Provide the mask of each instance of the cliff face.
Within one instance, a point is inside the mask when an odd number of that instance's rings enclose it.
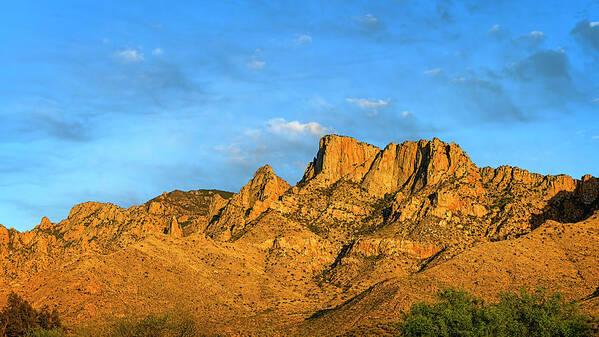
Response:
[[[375,146],[360,142],[352,138],[331,135],[323,137],[320,141],[320,146],[314,161],[309,164],[303,177],[302,181],[308,181],[317,178],[319,182],[325,185],[329,185],[341,179],[347,180],[355,182],[360,182],[368,171],[375,157],[381,150]]]
[[[306,313],[341,303],[385,280],[418,275],[431,269],[439,270],[481,246],[510,251],[510,244],[495,244],[533,235],[550,220],[566,223],[582,222],[599,209],[599,179],[588,175],[579,180],[563,175],[539,175],[516,167],[478,168],[458,145],[444,143],[438,139],[388,144],[384,149],[346,137],[331,135],[321,138],[316,158],[308,165],[302,180],[293,187],[276,175],[269,165],[259,168],[250,181],[237,194],[212,190],[164,193],[142,205],[124,209],[111,204],[88,202],[73,207],[67,219],[55,224],[45,217],[34,230],[22,233],[0,226],[0,284],[8,284],[9,288],[26,291],[29,284],[37,284],[36,300],[43,304],[57,290],[44,283],[46,273],[51,273],[71,286],[71,291],[54,295],[65,303],[67,316],[88,318],[85,306],[94,305],[97,310],[125,310],[117,306],[110,309],[110,298],[126,306],[158,308],[174,296],[185,299],[187,305],[197,305],[195,297],[181,292],[181,286],[191,286],[199,295],[203,313],[219,323],[222,302],[230,305],[226,311],[231,320],[254,317],[297,319]],[[129,257],[142,274],[134,276],[135,282],[127,280]],[[88,275],[96,272],[112,280],[110,285]],[[248,285],[246,290],[231,282],[227,274]],[[593,223],[587,226],[593,243],[596,235]],[[587,280],[599,282],[599,275],[592,274]],[[532,278],[536,280],[543,274],[536,271]],[[124,294],[120,287],[126,287],[130,293]]]

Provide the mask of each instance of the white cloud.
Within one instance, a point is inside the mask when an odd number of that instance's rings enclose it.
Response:
[[[545,36],[543,32],[539,31],[533,31],[529,33],[529,36],[533,37],[537,37],[538,38],[543,37]]]
[[[490,28],[488,32],[496,32],[500,30],[500,25],[496,24],[494,25]]]
[[[295,44],[297,45],[300,45],[313,42],[312,41],[312,37],[310,35],[306,34],[301,34],[303,35],[299,35],[295,40]]]
[[[599,21],[594,21],[596,22],[590,22],[589,25],[592,29],[593,28],[597,26],[599,26]]]
[[[359,22],[367,24],[376,24],[379,22],[378,18],[371,14],[367,14],[359,18],[358,19]]]
[[[373,117],[379,115],[379,108],[383,108],[388,106],[390,102],[390,99],[384,100],[378,99],[380,100],[372,100],[361,98],[346,98],[346,101],[351,104],[353,104],[363,109],[371,110],[369,114],[368,112],[368,116]]]
[[[413,113],[412,112],[408,110],[405,110],[401,112],[401,116],[404,118],[412,117],[413,115]]]
[[[160,48],[155,48],[152,52],[153,55],[155,55],[159,56],[164,54],[164,51]]]
[[[594,103],[599,103],[599,98],[597,98],[592,101]]]
[[[361,98],[346,98],[347,102],[358,106],[365,109],[376,109],[378,108],[387,106],[389,103],[389,99],[385,100],[372,100]]]
[[[592,139],[599,139],[599,135],[595,135],[597,136],[592,136]]]
[[[440,74],[443,70],[440,68],[434,68],[432,69],[431,69],[424,71],[424,74],[428,75],[433,76]]]
[[[267,62],[256,60],[252,60],[251,62],[247,63],[247,65],[249,68],[256,69],[262,69],[265,67],[266,63]]]
[[[278,134],[297,136],[304,135],[317,137],[321,137],[328,133],[331,130],[327,128],[316,122],[301,123],[297,121],[292,121],[288,122],[282,118],[275,118],[277,119],[272,119],[267,122],[267,130],[273,133]]]
[[[144,60],[144,57],[143,53],[133,49],[126,49],[116,53],[118,54],[115,54],[120,58],[125,61],[132,62],[140,62]]]

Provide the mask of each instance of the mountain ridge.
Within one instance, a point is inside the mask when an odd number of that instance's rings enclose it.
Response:
[[[262,166],[238,193],[210,190],[165,192],[143,204],[125,209],[109,203],[88,202],[74,206],[66,219],[53,224],[45,217],[33,230],[20,233],[0,226],[0,286],[0,303],[9,289],[24,293],[33,289],[33,301],[40,304],[57,304],[70,322],[98,320],[108,314],[120,314],[131,308],[142,311],[155,310],[177,297],[177,307],[184,307],[206,318],[206,332],[224,329],[235,335],[235,329],[253,329],[261,325],[289,331],[304,325],[316,330],[329,325],[321,320],[308,320],[318,310],[337,307],[357,296],[366,296],[380,284],[398,279],[421,283],[425,289],[453,282],[449,278],[431,277],[428,283],[420,278],[431,270],[450,275],[468,264],[463,261],[468,254],[482,254],[481,247],[500,252],[501,262],[496,263],[497,273],[514,272],[509,253],[518,248],[505,244],[516,240],[541,250],[539,230],[569,223],[568,235],[580,237],[584,251],[596,243],[598,218],[592,214],[599,208],[599,179],[588,175],[575,179],[565,175],[542,175],[508,166],[478,168],[457,144],[443,142],[438,139],[391,143],[382,149],[347,137],[329,134],[320,140],[318,152],[297,184],[292,186],[276,175],[269,165]],[[599,281],[599,275],[588,274],[587,279],[580,281],[566,295],[581,297]],[[534,284],[542,281],[543,274],[536,267],[524,273],[530,278],[513,284]],[[584,274],[583,265],[574,264],[566,273],[576,271]],[[373,310],[366,315],[377,317],[388,309]],[[553,275],[558,284],[568,284],[567,278]],[[599,263],[599,257],[590,253],[585,259]],[[588,237],[581,236],[576,226],[586,229]],[[340,319],[332,314],[326,317],[336,323]],[[407,305],[411,300],[405,298],[396,305]],[[575,241],[562,241],[568,247],[576,245]],[[423,296],[413,289],[413,299]]]

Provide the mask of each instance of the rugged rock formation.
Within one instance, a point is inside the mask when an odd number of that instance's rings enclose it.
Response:
[[[183,236],[183,233],[181,227],[180,227],[176,217],[173,216],[172,220],[168,229],[167,234],[168,234],[175,238],[179,238]]]
[[[585,175],[580,181],[564,175],[544,176],[514,167],[478,168],[458,145],[434,139],[390,144],[383,149],[346,137],[332,135],[321,138],[319,151],[298,185],[291,187],[267,165],[257,170],[252,179],[237,194],[212,190],[166,192],[144,204],[125,209],[112,204],[89,202],[74,206],[67,219],[55,224],[45,217],[35,229],[22,233],[0,226],[0,286],[0,303],[8,289],[31,293],[36,304],[58,302],[69,321],[88,320],[98,316],[134,310],[161,310],[166,305],[186,307],[206,319],[209,333],[219,329],[230,334],[266,326],[297,325],[319,309],[330,309],[333,325],[354,309],[372,316],[395,309],[434,290],[439,285],[463,282],[488,292],[509,288],[509,277],[515,278],[514,284],[534,284],[550,273],[553,283],[574,289],[568,296],[580,295],[598,284],[599,274],[587,270],[599,263],[599,257],[591,251],[596,246],[598,217],[591,217],[599,207],[599,179]],[[319,319],[306,321],[311,329],[330,329],[330,324]],[[553,276],[551,266],[554,260],[572,264]],[[392,305],[386,306],[387,295],[393,296]]]
[[[598,179],[590,177],[578,180],[565,176],[544,176],[513,167],[486,168],[478,169],[457,144],[446,144],[435,138],[431,141],[406,142],[399,144],[390,144],[382,150],[346,137],[331,135],[323,138],[316,158],[309,166],[299,186],[284,196],[280,210],[300,219],[317,232],[347,241],[355,233],[374,233],[381,230],[394,231],[396,236],[415,241],[433,242],[442,246],[461,244],[468,246],[480,240],[513,237],[528,232],[544,220],[557,217],[553,209],[562,207],[561,220],[576,221],[588,215],[597,199],[595,183]],[[554,206],[563,197],[571,201],[568,205]],[[307,204],[311,207],[297,207]]]
[[[0,257],[3,257],[7,255],[8,251],[8,245],[10,241],[9,233],[7,229],[3,226],[0,223]]]
[[[239,193],[232,197],[214,221],[206,228],[206,233],[212,237],[222,240],[228,240],[238,238],[247,230],[246,226],[268,209],[272,207],[282,194],[290,188],[289,184],[277,176],[268,164],[258,169],[248,184],[241,189]]]
[[[341,179],[347,180],[355,182],[360,182],[368,171],[375,157],[381,150],[372,145],[360,142],[352,138],[333,135],[323,137],[320,141],[320,146],[317,155],[307,168],[302,181],[307,181],[316,178],[324,184],[328,185],[332,184]]]
[[[96,253],[107,254],[126,247],[151,235],[170,233],[176,237],[184,236],[184,231],[195,232],[199,228],[206,228],[212,201],[222,203],[223,197],[230,197],[232,193],[212,190],[202,190],[186,192],[176,191],[164,194],[143,205],[125,209],[109,203],[87,202],[72,207],[67,219],[53,225],[46,216],[33,230],[21,233],[14,230],[0,230],[0,240],[6,240],[7,244],[0,243],[0,249],[4,257],[0,262],[0,274],[15,276],[20,273],[26,274],[35,273],[51,267],[56,263],[63,263],[86,253]]]

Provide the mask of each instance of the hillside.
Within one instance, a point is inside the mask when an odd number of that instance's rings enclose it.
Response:
[[[321,138],[319,149],[300,182],[293,187],[276,175],[269,165],[260,168],[238,194],[212,190],[166,192],[142,205],[124,209],[114,205],[89,202],[74,206],[66,220],[52,224],[46,217],[31,231],[21,233],[0,226],[0,303],[13,290],[32,300],[37,305],[56,305],[68,324],[101,321],[126,314],[186,309],[199,318],[206,333],[243,333],[335,335],[357,326],[398,317],[400,311],[416,300],[429,299],[439,286],[463,287],[485,298],[494,298],[499,291],[540,286],[562,291],[570,299],[584,299],[584,309],[598,315],[598,301],[589,297],[599,286],[599,179],[588,175],[578,180],[565,175],[545,176],[514,167],[478,168],[458,145],[436,139],[390,144],[383,149],[346,137],[331,135]]]

